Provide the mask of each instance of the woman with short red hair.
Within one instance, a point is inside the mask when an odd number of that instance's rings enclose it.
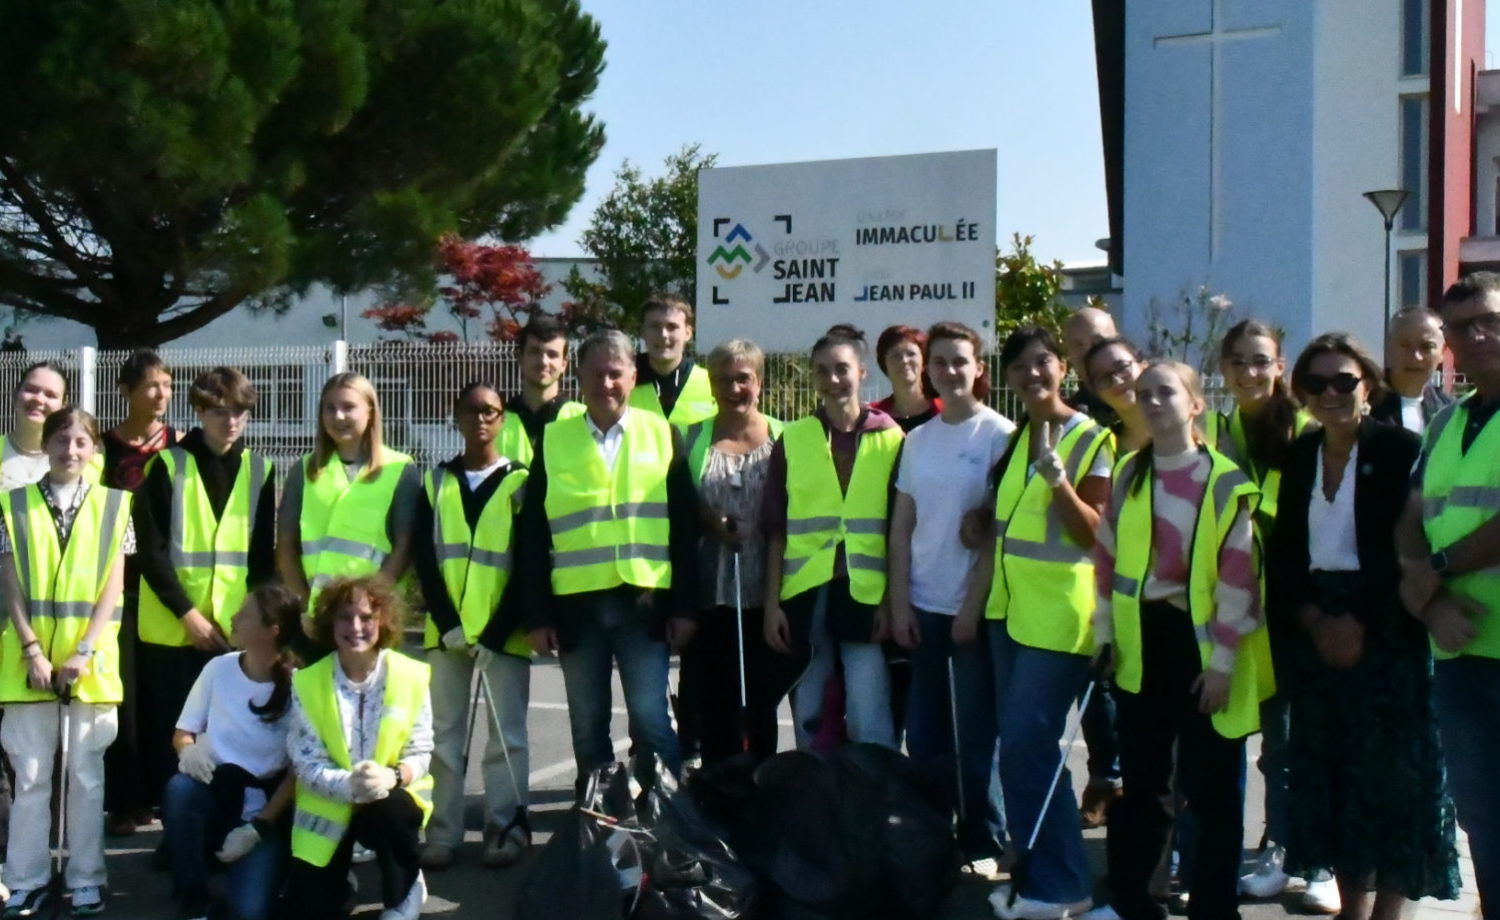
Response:
[[[877,364],[892,384],[892,395],[873,403],[872,407],[890,415],[907,434],[942,411],[942,403],[926,378],[924,356],[927,345],[927,334],[922,330],[906,325],[895,325],[885,329],[878,338],[876,345]]]

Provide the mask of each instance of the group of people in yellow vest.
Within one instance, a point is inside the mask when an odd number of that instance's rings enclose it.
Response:
[[[1039,326],[1014,331],[997,364],[1025,415],[1013,423],[984,404],[992,384],[979,335],[958,323],[886,329],[874,355],[894,393],[873,406],[859,400],[870,357],[862,331],[835,325],[810,350],[817,410],[784,425],[758,409],[765,355],[745,339],[718,344],[701,367],[688,358],[694,311],[677,297],[657,296],[642,307],[644,354],[620,331],[593,332],[570,355],[565,327],[541,315],[519,333],[520,394],[470,383],[453,402],[463,451],[426,472],[383,442],[379,398],[365,377],[339,373],[322,388],[316,443],[277,487],[270,463],[243,447],[256,389],[232,367],[203,372],[190,389],[198,426],[183,436],[159,422],[172,392],[169,368],[147,351],[121,372],[129,417],[103,436],[51,364],[29,368],[15,394],[15,427],[0,449],[0,584],[10,621],[0,640],[0,741],[14,771],[4,916],[31,916],[50,908],[48,837],[55,749],[64,752],[67,899],[75,916],[104,909],[104,827],[125,833],[160,806],[174,897],[184,917],[340,916],[350,902],[349,865],[363,851],[380,863],[382,920],[416,917],[426,898],[425,873],[454,863],[463,837],[463,783],[477,687],[492,721],[483,759],[486,866],[514,864],[530,843],[526,718],[532,655],[559,654],[579,781],[617,756],[609,733],[612,671],[619,671],[640,776],[685,762],[775,753],[777,705],[789,690],[797,746],[813,749],[847,740],[901,747],[950,786],[964,859],[989,870],[1010,843],[1026,869],[991,897],[1002,918],[1162,918],[1163,860],[1180,850],[1180,894],[1191,917],[1223,916],[1272,874],[1331,872],[1347,916],[1396,917],[1405,898],[1457,896],[1451,797],[1492,905],[1500,834],[1488,795],[1500,750],[1487,726],[1500,701],[1500,444],[1500,276],[1476,274],[1453,285],[1439,310],[1398,315],[1385,368],[1345,334],[1320,335],[1287,370],[1275,332],[1248,320],[1229,331],[1220,353],[1235,409],[1213,413],[1191,367],[1142,355],[1080,313],[1059,341]],[[1110,900],[1095,907],[1072,785],[1057,748],[1077,697],[1108,699],[1116,778],[1106,778]],[[1241,880],[1244,739],[1276,719],[1286,796],[1255,871]],[[1427,386],[1444,338],[1475,392],[1449,404]],[[421,659],[397,650],[413,597],[424,616]],[[134,752],[135,782],[105,763],[111,743]],[[675,723],[667,686],[672,651],[683,654]],[[571,359],[580,401],[560,396]],[[1081,391],[1064,396],[1070,365]]]

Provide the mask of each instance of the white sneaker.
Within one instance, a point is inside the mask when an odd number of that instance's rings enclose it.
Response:
[[[1305,891],[1300,897],[1300,906],[1305,912],[1332,915],[1341,912],[1341,896],[1336,882],[1329,870],[1319,870],[1308,879]]]
[[[381,911],[380,920],[417,920],[427,899],[427,890],[423,874],[419,871],[416,878],[408,892],[401,902],[394,907]]]
[[[1252,872],[1240,878],[1240,891],[1243,895],[1257,899],[1268,899],[1276,897],[1285,890],[1290,879],[1284,868],[1286,854],[1284,848],[1274,843],[1268,842],[1261,852]]]
[[[997,887],[989,897],[989,901],[996,915],[1002,920],[1066,920],[1080,917],[1091,909],[1093,905],[1092,897],[1071,903],[1060,903],[1044,902],[1024,897],[1017,897],[1013,904],[1009,904],[1011,885],[1007,883]]]
[[[101,887],[95,886],[82,886],[71,889],[71,912],[73,916],[90,916],[103,912],[104,904]]]

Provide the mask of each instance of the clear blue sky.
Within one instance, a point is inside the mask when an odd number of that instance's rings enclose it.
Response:
[[[564,226],[531,242],[535,256],[581,255],[576,239],[627,158],[651,174],[684,143],[698,142],[724,166],[991,147],[998,148],[998,231],[1003,240],[1014,231],[1035,235],[1037,254],[1070,262],[1102,262],[1094,241],[1108,234],[1090,0],[942,0],[921,4],[906,0],[752,0],[728,4],[674,0],[583,0],[608,42],[607,63],[591,108],[605,122],[607,144],[588,176],[588,189]],[[1487,47],[1500,47],[1500,9],[1489,3]]]

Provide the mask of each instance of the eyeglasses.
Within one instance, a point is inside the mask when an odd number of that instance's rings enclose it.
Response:
[[[463,406],[457,409],[456,414],[461,417],[471,418],[476,417],[483,421],[491,422],[499,418],[502,414],[502,410],[496,406],[487,405],[482,407]]]
[[[1229,363],[1235,370],[1240,371],[1251,369],[1262,372],[1270,370],[1275,364],[1275,359],[1262,355],[1258,355],[1248,361],[1238,357],[1230,359]]]
[[[1330,377],[1316,374],[1308,374],[1303,383],[1303,388],[1309,395],[1316,396],[1321,395],[1331,387],[1335,393],[1342,395],[1351,394],[1364,379],[1357,375],[1345,372],[1334,375]]]
[[[1130,359],[1125,359],[1115,363],[1106,371],[1096,378],[1096,383],[1103,384],[1125,383],[1130,381],[1137,366],[1137,361]]]
[[[1488,338],[1500,337],[1500,312],[1491,311],[1462,320],[1444,323],[1444,333],[1447,338],[1460,340],[1470,338],[1476,331]]]

